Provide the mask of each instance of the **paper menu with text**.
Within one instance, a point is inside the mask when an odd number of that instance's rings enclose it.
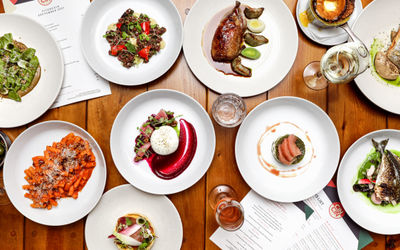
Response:
[[[62,106],[81,101],[111,94],[109,83],[95,73],[90,67],[85,60],[80,47],[79,34],[82,20],[84,13],[90,4],[90,0],[2,0],[6,13],[13,13],[23,15],[32,18],[44,26],[53,36],[57,42],[63,54],[65,68],[64,81],[59,95],[52,107],[53,108]]]
[[[239,230],[232,232],[228,232],[219,227],[210,238],[214,243],[222,249],[238,250],[247,249],[255,250],[270,249],[281,249],[289,246],[288,238],[292,236],[306,222],[306,218],[313,212],[303,203],[279,203],[268,200],[262,197],[252,190],[242,199],[241,203],[244,209],[245,222]]]
[[[363,229],[354,222],[345,212],[339,200],[337,189],[332,180],[321,192],[306,200],[305,203],[314,210],[314,212],[309,219],[294,236],[291,245],[288,250],[324,249],[328,250],[333,249],[360,249],[372,242],[371,236]]]

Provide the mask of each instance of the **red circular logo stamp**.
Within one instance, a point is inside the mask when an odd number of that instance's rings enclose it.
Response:
[[[340,202],[334,202],[336,203],[332,203],[332,204],[329,208],[329,214],[330,214],[332,218],[338,219],[342,218],[345,214],[345,212]]]
[[[43,5],[41,6],[46,6],[50,4],[51,4],[52,0],[38,0],[39,4]]]

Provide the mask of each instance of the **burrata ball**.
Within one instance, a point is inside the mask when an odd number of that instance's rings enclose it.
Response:
[[[175,130],[170,126],[161,126],[160,128],[155,130],[152,134],[150,140],[151,146],[155,153],[159,154],[160,155],[168,155],[173,153],[177,150],[179,143],[179,139],[177,134]]]

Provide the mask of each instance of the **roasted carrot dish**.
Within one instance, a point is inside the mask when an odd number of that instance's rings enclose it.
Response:
[[[80,137],[70,133],[59,142],[54,142],[52,146],[47,146],[43,156],[36,156],[32,158],[33,162],[32,166],[24,171],[26,180],[29,184],[23,185],[23,189],[28,191],[25,196],[33,201],[30,207],[37,208],[45,208],[49,209],[58,205],[57,200],[66,197],[78,198],[78,194],[84,187],[89,179],[96,164],[96,160],[94,155],[88,142]]]

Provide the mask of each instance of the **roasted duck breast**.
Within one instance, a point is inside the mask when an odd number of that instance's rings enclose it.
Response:
[[[215,32],[212,42],[211,50],[212,60],[220,62],[230,62],[238,56],[243,42],[243,36],[246,30],[247,23],[242,11],[240,8],[240,2],[236,1],[236,4],[232,11],[227,14],[221,21]]]

